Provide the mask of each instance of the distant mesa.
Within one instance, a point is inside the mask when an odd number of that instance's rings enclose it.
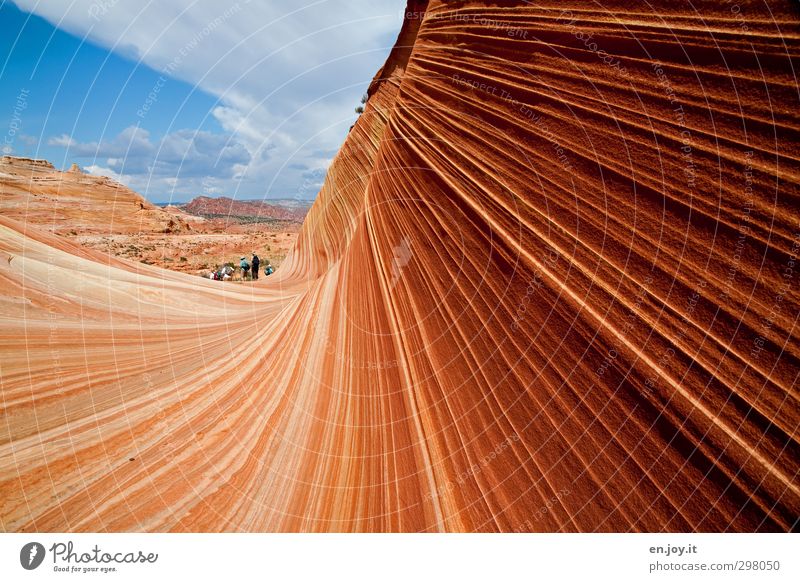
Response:
[[[298,229],[313,201],[287,198],[273,201],[237,200],[227,197],[213,198],[201,195],[188,203],[159,207],[126,186],[106,176],[88,174],[75,162],[66,172],[58,171],[50,161],[5,155],[0,158],[0,214],[33,225],[39,226],[58,234],[115,234],[154,233],[175,234],[193,231],[203,224],[212,229],[224,229],[226,224],[246,226],[261,223],[270,228]]]
[[[210,218],[223,218],[238,222],[261,222],[284,221],[301,223],[310,209],[310,202],[290,199],[264,201],[258,200],[235,200],[228,197],[213,198],[205,196],[201,196],[180,207],[184,211],[192,215]]]
[[[18,169],[24,169],[28,168],[33,169],[46,169],[55,170],[53,164],[46,160],[12,156],[8,155],[4,155],[0,160],[0,165],[7,166]]]

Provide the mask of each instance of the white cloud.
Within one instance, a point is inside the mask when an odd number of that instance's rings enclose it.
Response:
[[[162,198],[165,194],[178,195],[181,199],[205,192],[221,194],[226,192],[226,187],[237,183],[240,175],[247,167],[251,158],[245,146],[231,136],[196,130],[181,130],[168,134],[159,140],[152,141],[148,132],[140,128],[133,126],[125,129],[113,139],[99,142],[80,143],[71,138],[66,139],[62,136],[48,140],[50,144],[67,148],[67,158],[85,158],[91,161],[85,165],[89,173],[109,176],[137,190],[146,195],[156,193]],[[213,189],[206,184],[214,184]]]
[[[109,177],[127,186],[132,187],[131,182],[131,176],[120,174],[110,168],[93,164],[83,168],[85,172],[94,175]]]
[[[124,159],[130,158],[134,159],[150,155],[155,148],[150,141],[150,135],[148,131],[136,126],[129,126],[111,141],[80,143],[65,134],[48,140],[48,145],[68,148],[71,155],[79,157],[107,157],[112,156]]]
[[[62,135],[54,137],[48,138],[47,144],[51,146],[64,147],[69,147],[76,144],[75,140],[66,134],[62,134]]]
[[[311,151],[336,151],[355,118],[353,109],[374,74],[382,64],[398,32],[405,0],[320,0],[293,2],[239,0],[232,4],[209,0],[198,0],[189,4],[176,1],[137,3],[91,0],[73,0],[69,3],[14,0],[22,9],[34,12],[63,29],[195,85],[220,98],[220,105],[210,113],[236,143],[250,154],[247,162],[238,161],[243,181],[220,185],[230,196],[229,188],[240,187],[245,194],[292,196],[301,183],[302,168],[313,169],[326,162]],[[129,155],[143,145],[135,140],[142,135],[118,136],[116,145],[124,149],[126,137],[131,138]],[[82,153],[93,147],[82,143]],[[76,147],[66,141],[57,145]],[[117,153],[108,153],[108,157],[122,157]]]

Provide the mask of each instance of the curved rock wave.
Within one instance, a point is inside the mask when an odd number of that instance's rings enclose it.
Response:
[[[784,531],[796,528],[800,505],[798,422],[800,182],[797,10],[790,2],[704,3],[701,13],[674,2],[651,2],[632,11],[628,2],[410,2],[397,44],[370,87],[367,106],[335,159],[293,252],[276,275],[251,287],[220,284],[106,257],[7,218],[0,218],[1,341],[0,524],[7,531]]]

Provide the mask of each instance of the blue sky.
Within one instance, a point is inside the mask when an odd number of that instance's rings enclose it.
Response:
[[[314,197],[329,163],[356,117],[353,109],[386,57],[399,31],[404,0],[281,2],[277,0],[242,0],[232,3],[198,0],[191,2],[124,2],[120,0],[0,1],[0,128],[2,153],[47,159],[63,169],[75,161],[91,173],[113,176],[156,202],[184,201],[199,195],[225,195],[242,199]]]

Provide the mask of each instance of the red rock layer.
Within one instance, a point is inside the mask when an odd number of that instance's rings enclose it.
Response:
[[[0,440],[0,518],[6,530],[351,531],[782,531],[794,528],[800,510],[798,426],[798,177],[798,13],[789,2],[688,3],[566,2],[523,3],[412,2],[397,45],[371,88],[367,106],[334,162],[293,253],[277,274],[253,287],[223,286],[124,262],[100,266],[91,253],[4,219],[0,221],[3,341]]]
[[[233,217],[242,216],[279,219],[302,222],[306,213],[306,209],[302,207],[298,208],[287,208],[261,201],[245,200],[234,200],[228,197],[210,198],[203,195],[195,198],[183,207],[184,211],[194,215],[216,215],[224,217]]]

